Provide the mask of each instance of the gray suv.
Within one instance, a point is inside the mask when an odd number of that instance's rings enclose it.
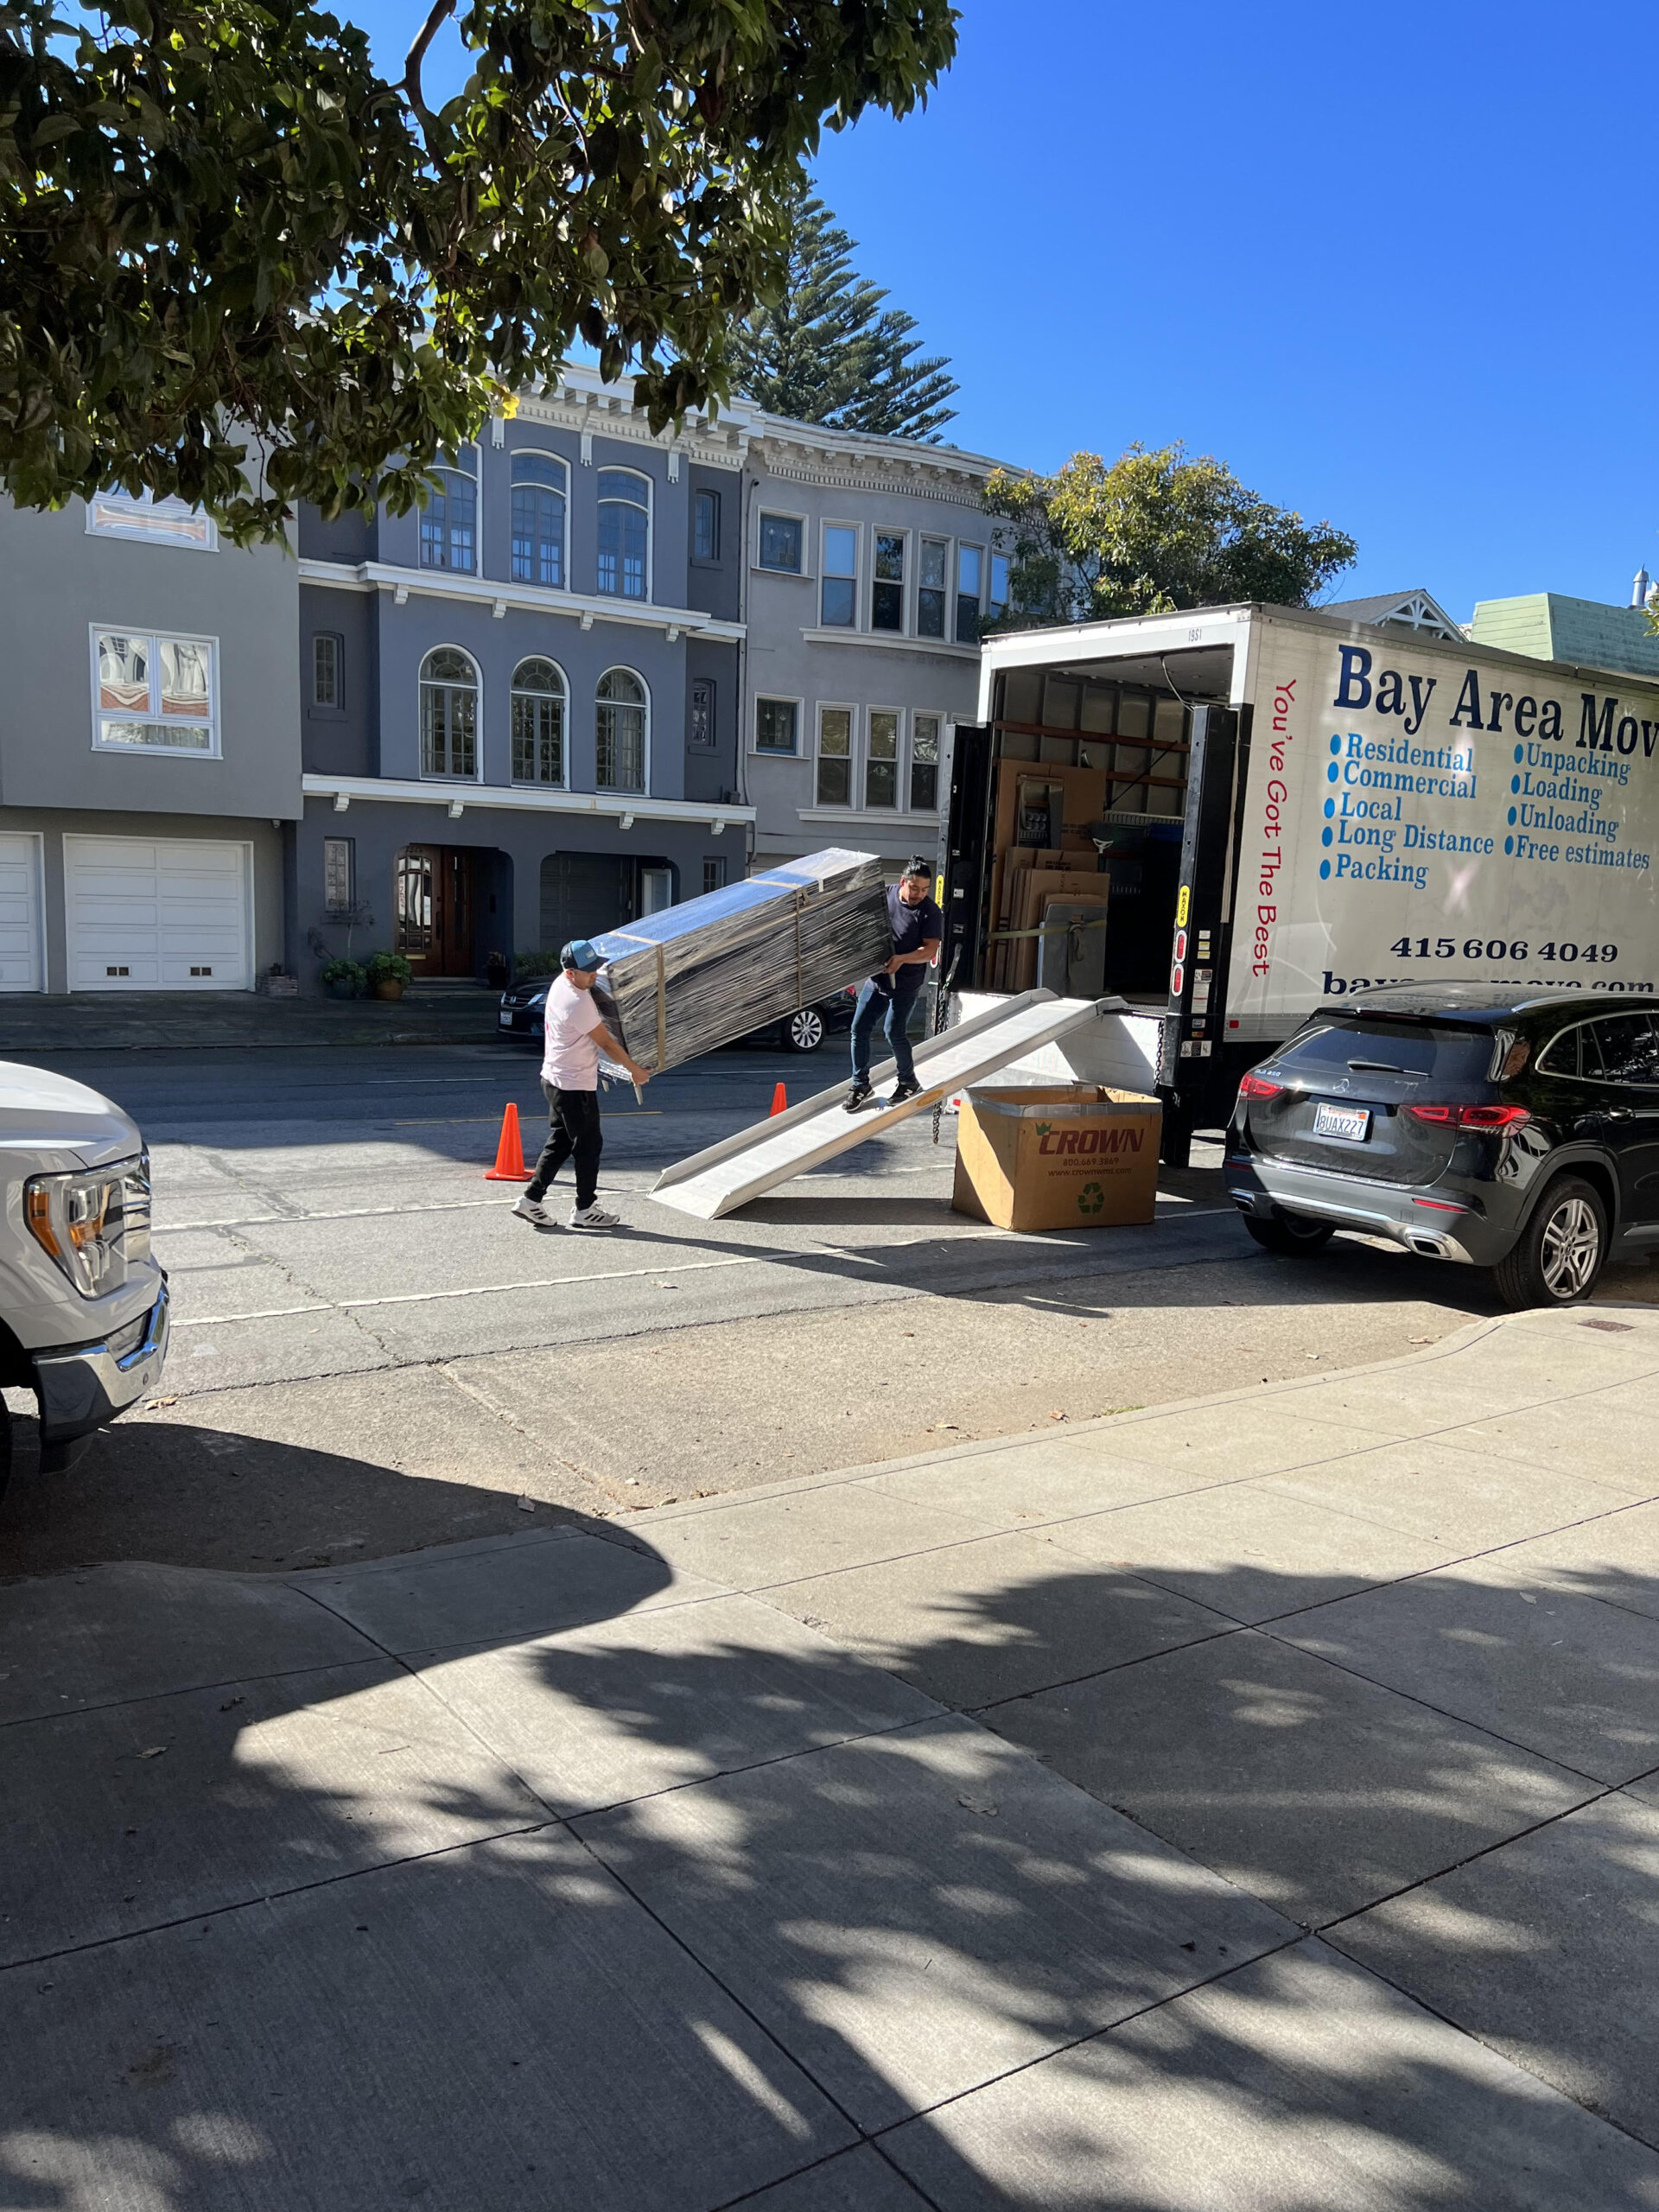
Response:
[[[1226,1141],[1225,1183],[1255,1242],[1281,1253],[1313,1252],[1340,1226],[1385,1237],[1417,1253],[1490,1268],[1499,1295],[1512,1306],[1565,1305],[1588,1295],[1606,1259],[1659,1249],[1659,998],[1452,986],[1381,991],[1318,1010],[1295,1034],[1243,1079]]]
[[[51,1471],[68,1465],[81,1441],[159,1382],[168,1345],[168,1305],[165,1274],[150,1253],[150,1168],[139,1130],[127,1115],[101,1095],[72,1080],[29,1066],[0,1061],[0,1385],[33,1390],[39,1408],[42,1466]],[[10,1421],[0,1401],[0,1489],[10,1473]]]

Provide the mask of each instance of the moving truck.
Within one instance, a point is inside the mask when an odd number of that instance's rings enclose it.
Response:
[[[1185,1164],[1193,1130],[1224,1128],[1242,1074],[1320,1007],[1385,986],[1458,981],[1541,991],[1655,992],[1659,947],[1653,855],[1659,844],[1659,688],[1623,674],[1529,658],[1395,625],[1251,604],[1008,634],[985,643],[977,723],[953,730],[942,881],[946,932],[940,971],[954,991],[1017,989],[1059,973],[1045,948],[1062,938],[1075,957],[1088,946],[1090,987],[1123,996],[1151,1042],[1169,1161]]]

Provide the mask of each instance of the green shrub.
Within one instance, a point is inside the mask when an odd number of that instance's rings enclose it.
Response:
[[[399,953],[382,950],[373,953],[367,963],[367,977],[372,983],[394,979],[407,986],[412,980],[413,972],[410,961]]]
[[[514,957],[514,972],[517,979],[523,980],[545,976],[553,976],[562,972],[558,950],[518,952]]]
[[[350,983],[359,993],[367,985],[367,974],[361,964],[348,958],[336,957],[327,961],[320,970],[320,980],[326,987],[340,983]]]

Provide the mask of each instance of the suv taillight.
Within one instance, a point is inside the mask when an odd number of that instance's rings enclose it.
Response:
[[[1529,1122],[1531,1117],[1527,1109],[1510,1105],[1411,1104],[1404,1110],[1419,1121],[1432,1124],[1491,1133],[1507,1133]]]
[[[1281,1095],[1285,1088],[1282,1084],[1264,1078],[1256,1073],[1251,1072],[1245,1075],[1240,1084],[1239,1094],[1241,1098],[1268,1100]]]

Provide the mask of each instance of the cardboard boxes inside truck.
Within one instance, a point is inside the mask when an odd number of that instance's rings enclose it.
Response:
[[[1047,1089],[970,1088],[959,1111],[953,1209],[1017,1231],[1149,1223],[1154,1217],[1162,1109],[1157,1098],[1097,1085],[1073,1084]]]

